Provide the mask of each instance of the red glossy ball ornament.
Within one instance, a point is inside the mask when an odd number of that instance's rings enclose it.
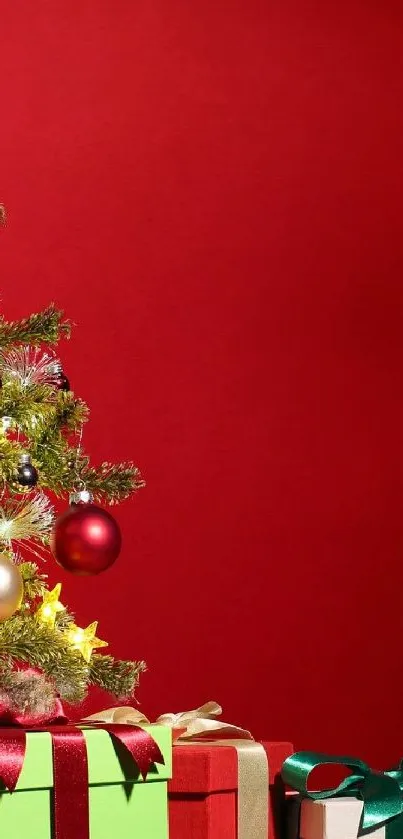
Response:
[[[51,538],[51,549],[59,565],[69,572],[78,575],[93,575],[101,573],[113,564],[119,554],[121,546],[121,534],[118,524],[109,512],[92,503],[73,504],[62,515],[58,517],[54,525]]]
[[[48,367],[48,372],[52,378],[56,389],[60,390],[69,391],[70,389],[70,384],[68,379],[64,373],[62,367],[61,363],[58,361],[53,361]]]

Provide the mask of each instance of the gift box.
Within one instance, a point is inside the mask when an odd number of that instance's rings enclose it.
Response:
[[[321,800],[315,800],[305,799],[300,802],[299,813],[299,833],[300,839],[357,839],[360,833],[364,804],[362,800],[352,797],[344,797],[340,798],[332,798]],[[385,825],[366,832],[370,839],[385,839]]]
[[[286,839],[355,839],[364,835],[374,839],[400,839],[403,835],[403,760],[398,768],[381,772],[375,771],[359,758],[329,755],[315,752],[298,752],[286,758],[281,771],[283,780],[294,792],[286,792]],[[313,770],[337,766],[348,773],[335,788],[321,787],[309,791],[310,776]]]
[[[167,783],[171,773],[171,732],[163,726],[145,727],[161,750],[165,762],[151,765],[145,781],[136,769],[134,762],[118,747],[119,743],[105,730],[84,730],[88,765],[88,782],[89,823],[87,835],[93,839],[110,839],[111,835],[124,839],[168,839]],[[28,732],[26,736],[26,750],[20,775],[14,793],[5,788],[0,794],[0,834],[8,839],[58,839],[59,832],[54,823],[56,802],[59,792],[55,790],[54,756],[51,730]],[[63,806],[62,823],[83,802],[76,799],[83,796],[77,785],[77,774],[80,770],[73,757],[73,771],[67,772],[63,782],[63,801],[69,800],[70,806]],[[14,760],[12,733],[5,730],[0,747],[0,754],[3,758],[3,782],[7,771],[7,756]],[[84,836],[71,835],[62,828],[61,833],[69,839],[84,839]],[[67,765],[69,758],[67,745],[60,759]]]
[[[238,810],[240,794],[248,796],[248,788],[240,792],[238,784],[238,756],[236,748],[232,745],[208,743],[178,743],[173,747],[173,776],[168,786],[169,796],[169,815],[170,839],[241,839],[238,835]],[[286,742],[263,742],[263,746],[267,757],[269,776],[268,798],[266,804],[269,808],[268,828],[264,839],[281,839],[284,801],[284,787],[280,774],[282,763],[293,751],[293,744]]]

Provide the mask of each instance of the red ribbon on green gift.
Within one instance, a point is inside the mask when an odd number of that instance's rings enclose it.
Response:
[[[85,737],[81,728],[67,723],[57,724],[29,729],[29,731],[46,731],[50,733],[52,741],[54,790],[53,807],[54,839],[71,839],[75,837],[82,839],[90,839],[89,826],[88,769]],[[86,729],[100,729],[108,732],[114,742],[120,745],[145,780],[152,764],[164,764],[164,759],[158,745],[147,731],[138,726],[121,724],[105,724],[89,725],[85,724]],[[15,790],[24,763],[26,748],[26,729],[19,727],[5,727],[0,727],[0,778],[7,789],[11,792]]]

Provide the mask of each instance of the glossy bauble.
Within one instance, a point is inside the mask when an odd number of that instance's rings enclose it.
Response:
[[[70,389],[70,385],[69,381],[66,376],[62,371],[59,376],[57,378],[55,382],[56,386],[58,390],[69,391]]]
[[[93,575],[101,573],[114,563],[120,551],[121,545],[121,534],[118,524],[110,513],[92,503],[71,504],[71,506],[55,522],[51,538],[51,545],[52,551],[58,563],[66,570],[78,575]]]
[[[70,391],[70,384],[68,379],[64,373],[62,367],[61,363],[58,361],[53,361],[48,367],[48,371],[52,378],[53,383],[58,390]]]
[[[0,552],[0,621],[4,621],[10,618],[21,606],[24,590],[22,577],[19,569],[6,554]]]
[[[37,484],[38,480],[38,472],[31,462],[30,455],[22,455],[17,469],[16,478],[17,483],[22,489],[29,490]]]

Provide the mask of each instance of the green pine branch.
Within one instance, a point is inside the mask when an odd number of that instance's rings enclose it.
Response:
[[[22,613],[16,615],[0,624],[0,674],[10,669],[10,663],[25,662],[39,669],[53,682],[56,690],[64,700],[73,703],[81,701],[85,698],[89,684],[95,685],[122,699],[131,697],[138,683],[139,676],[145,669],[144,662],[120,661],[108,655],[93,654],[89,666],[79,651],[75,650],[66,640],[63,630],[71,623],[72,615],[60,613],[54,628],[36,620],[32,613],[26,614]]]
[[[109,655],[104,655],[93,653],[90,663],[90,672],[89,679],[90,683],[99,687],[110,693],[120,699],[127,699],[131,698],[138,683],[140,674],[145,671],[146,667],[145,663],[141,661],[128,661],[118,660]]]
[[[103,463],[98,467],[90,466],[88,456],[81,450],[69,445],[68,441],[59,433],[54,433],[31,445],[30,450],[32,461],[38,470],[40,488],[51,491],[60,498],[85,486],[94,496],[95,501],[112,505],[124,500],[144,485],[139,469],[130,462],[117,464]],[[0,440],[0,479],[4,471],[6,478],[14,472],[21,451],[19,447],[8,449],[3,470],[1,458],[1,437]]]
[[[62,631],[69,628],[70,624],[75,623],[75,616],[66,608],[56,614],[56,627]]]
[[[68,435],[77,431],[88,418],[88,406],[81,400],[76,398],[73,392],[55,391],[51,386],[34,384],[24,387],[15,379],[0,389],[0,416],[11,416],[28,442],[17,443],[0,434],[0,480],[11,482],[14,478],[20,456],[25,451],[29,451],[33,462],[39,473],[39,487],[53,492],[60,497],[84,485],[93,494],[96,501],[111,504],[119,503],[145,485],[138,468],[131,462],[114,464],[105,461],[98,467],[90,465],[88,456],[82,450],[70,445]]]
[[[96,501],[105,501],[111,505],[118,503],[126,499],[134,492],[143,487],[145,483],[142,478],[139,469],[130,462],[117,464],[112,464],[104,461],[99,468],[89,466],[82,470],[81,477],[87,489],[92,492]]]
[[[54,407],[54,415],[50,420],[48,428],[49,434],[52,434],[52,429],[72,432],[77,431],[83,423],[88,421],[89,415],[89,411],[88,407],[84,401],[76,397],[72,391],[57,391],[57,394]]]
[[[9,346],[17,344],[30,344],[37,345],[43,343],[56,345],[62,336],[69,337],[71,330],[71,325],[69,321],[63,320],[63,313],[52,304],[41,312],[33,314],[26,318],[16,321],[7,322],[4,318],[0,317],[0,347],[3,349]]]
[[[41,574],[37,565],[33,562],[28,561],[20,563],[18,567],[22,577],[24,588],[24,592],[23,601],[29,603],[37,599],[42,597],[47,589],[47,575]]]
[[[9,440],[0,434],[0,482],[10,482],[13,480],[20,456],[24,450],[20,444],[14,441]]]
[[[0,659],[16,662],[20,661],[28,663],[44,672],[52,681],[56,690],[65,701],[74,703],[82,701],[86,695],[89,676],[89,668],[81,653],[68,644],[61,631],[56,628],[52,628],[38,621],[31,615],[18,614],[0,624]]]
[[[5,380],[0,391],[0,416],[9,416],[23,433],[34,442],[50,436],[61,430],[69,432],[77,431],[88,418],[88,406],[80,399],[76,398],[72,391],[58,391],[52,385],[31,383],[25,386],[17,377],[10,380]]]

